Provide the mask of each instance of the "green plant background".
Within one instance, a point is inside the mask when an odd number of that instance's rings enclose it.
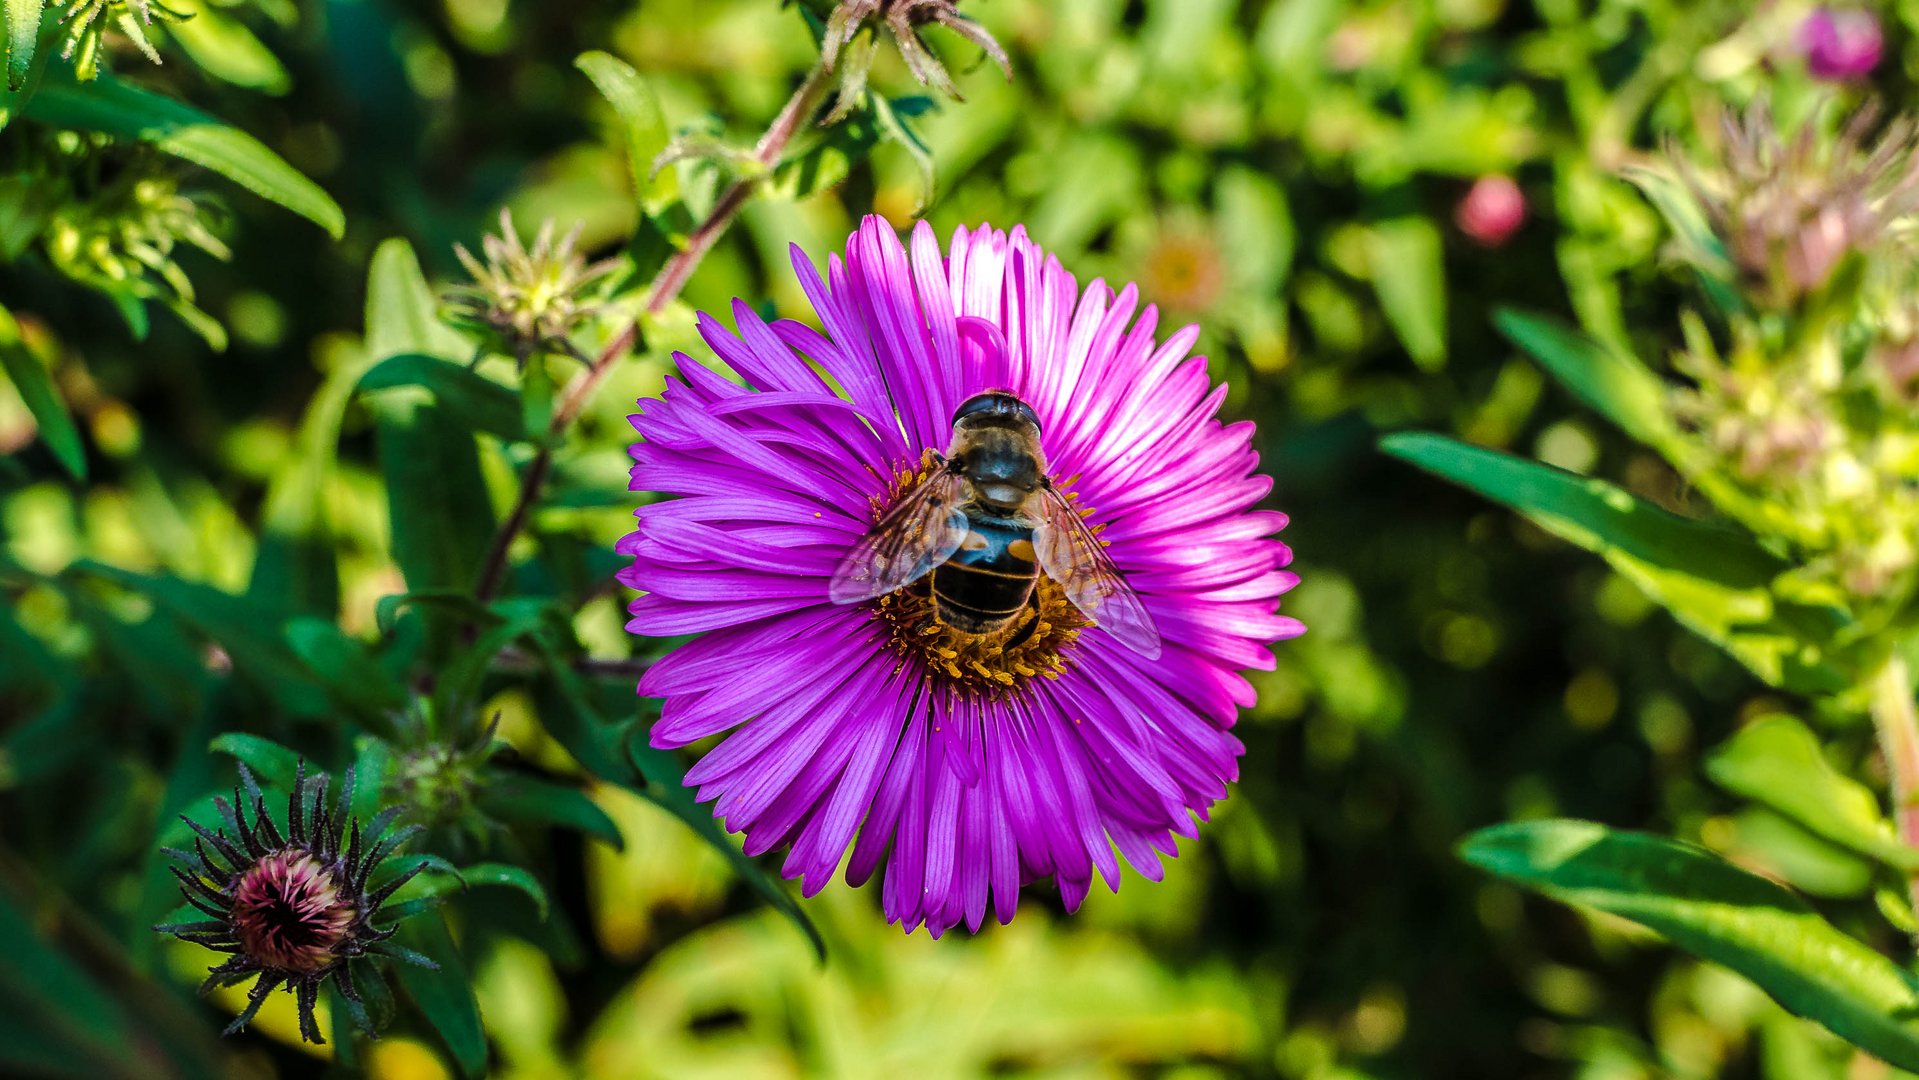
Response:
[[[1493,329],[1497,305],[1555,312],[1654,358],[1680,298],[1659,267],[1659,217],[1616,170],[1720,101],[1812,94],[1790,44],[1807,4],[1454,0],[1404,4],[1307,0],[968,0],[1013,57],[1014,80],[932,30],[966,97],[920,118],[936,181],[925,216],[937,226],[1022,223],[1083,279],[1135,280],[1178,321],[1195,320],[1233,416],[1254,419],[1304,583],[1285,603],[1311,633],[1282,647],[1241,727],[1243,781],[1157,886],[1135,878],[1069,918],[1034,896],[1011,926],[935,942],[885,926],[874,893],[836,885],[805,905],[828,943],[826,963],[673,816],[609,785],[594,795],[626,836],[625,851],[555,833],[549,892],[583,937],[572,955],[501,937],[468,952],[497,1076],[707,1077],[772,1076],[1806,1077],[1851,1075],[1849,1050],[1742,981],[1625,925],[1523,894],[1464,865],[1453,848],[1472,829],[1509,818],[1565,815],[1680,836],[1786,874],[1849,930],[1867,926],[1866,864],[1711,786],[1699,758],[1776,697],[1601,564],[1521,519],[1378,453],[1378,434],[1417,426],[1610,478],[1669,506],[1683,500],[1668,469],[1581,410]],[[769,0],[566,2],[334,0],[211,10],[250,25],[271,56],[216,43],[203,60],[124,72],[252,133],[325,188],[346,212],[343,239],[204,175],[230,212],[231,261],[183,255],[202,306],[232,337],[223,353],[162,312],[136,342],[110,303],[28,263],[0,266],[0,299],[26,323],[77,416],[93,468],[84,485],[66,478],[13,391],[1,387],[0,552],[24,569],[50,575],[84,561],[242,592],[253,577],[275,479],[310,471],[332,517],[345,629],[371,633],[377,597],[398,591],[370,415],[348,406],[336,455],[300,428],[331,375],[358,366],[367,268],[383,239],[406,237],[436,282],[459,278],[451,244],[474,244],[504,203],[522,223],[581,220],[588,249],[619,245],[635,224],[613,117],[572,58],[602,48],[646,74],[675,125],[750,141],[815,55],[800,15]],[[214,1046],[217,1015],[188,992],[201,952],[146,940],[137,913],[159,809],[198,751],[229,695],[191,685],[206,665],[201,635],[147,623],[117,652],[57,588],[7,591],[11,636],[0,640],[0,1022],[20,1045],[62,1034],[98,1041],[101,1070],[124,1070],[110,1043],[172,1041],[238,1075],[320,1075],[325,1059],[293,1043],[291,1012],[276,997],[255,1034]],[[870,210],[907,224],[928,194],[919,161],[888,143],[826,193],[754,203],[687,287],[691,306],[721,312],[733,296],[800,315],[785,244],[823,256]],[[543,531],[607,550],[627,528],[622,416],[671,369],[666,339],[618,372],[596,399]],[[1515,175],[1532,215],[1506,246],[1487,250],[1460,234],[1452,210],[1477,175]],[[418,1016],[405,1013],[367,1063],[376,1076],[433,1077],[455,1066]],[[1909,100],[1914,11],[1889,10],[1881,91]],[[502,733],[533,758],[565,764],[531,721],[538,702],[505,694]],[[575,630],[595,651],[625,655],[615,599],[583,608]],[[883,55],[872,83],[890,94],[915,90],[898,58]],[[255,730],[296,742],[305,721],[264,707]],[[505,463],[485,457],[496,506],[512,493]],[[1872,737],[1858,726],[1830,737],[1860,753]]]

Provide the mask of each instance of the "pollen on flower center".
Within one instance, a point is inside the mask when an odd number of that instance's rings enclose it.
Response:
[[[345,940],[358,911],[355,904],[343,897],[341,886],[333,871],[302,849],[290,848],[266,856],[243,874],[234,890],[233,919],[247,953],[271,965],[299,972],[315,972],[335,962],[335,947]]]
[[[927,578],[874,600],[876,616],[887,624],[893,647],[904,656],[918,656],[933,676],[960,693],[997,697],[1036,677],[1057,678],[1064,669],[1081,630],[1094,624],[1068,600],[1062,587],[1042,573],[1037,576],[1033,604],[1025,615],[1005,627],[985,634],[961,630],[942,621]],[[875,500],[876,515],[927,478],[937,465],[929,452],[918,466],[896,475],[886,498]]]

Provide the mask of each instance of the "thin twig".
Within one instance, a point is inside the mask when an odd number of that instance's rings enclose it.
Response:
[[[686,244],[663,265],[650,286],[650,295],[641,315],[606,345],[581,376],[569,385],[555,409],[546,437],[523,473],[515,502],[493,539],[475,587],[475,596],[483,603],[494,599],[503,583],[510,547],[523,528],[551,471],[553,450],[618,362],[637,342],[641,320],[660,314],[675,299],[693,273],[750,198],[764,176],[758,175],[734,181],[721,195],[710,212],[688,237]],[[816,109],[831,79],[824,65],[817,63],[760,139],[753,155],[759,165],[770,171]]]

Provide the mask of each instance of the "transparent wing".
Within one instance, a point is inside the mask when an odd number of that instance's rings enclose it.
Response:
[[[1043,490],[1043,519],[1033,532],[1039,569],[1062,586],[1074,606],[1135,652],[1150,659],[1160,656],[1160,636],[1138,597],[1107,554],[1101,542],[1059,490],[1048,484]]]
[[[925,575],[954,555],[970,529],[961,507],[965,480],[958,474],[942,469],[908,493],[842,558],[831,579],[828,596],[837,604],[851,604],[891,593]]]

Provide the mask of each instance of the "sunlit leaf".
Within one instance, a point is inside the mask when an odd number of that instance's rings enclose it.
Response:
[[[1432,222],[1422,217],[1404,217],[1376,224],[1365,231],[1368,271],[1388,321],[1404,348],[1420,368],[1434,371],[1444,366],[1446,359],[1446,296],[1441,237]]]
[[[866,159],[882,137],[878,122],[870,115],[859,115],[829,129],[792,153],[775,167],[769,180],[760,187],[768,198],[801,199],[836,186],[845,180],[856,166]]]
[[[654,206],[662,199],[672,197],[676,174],[670,169],[655,170],[655,161],[667,148],[671,135],[657,98],[644,78],[628,64],[605,52],[595,50],[581,54],[575,62],[612,106],[620,120],[636,199],[644,206]]]
[[[235,85],[275,95],[284,94],[291,86],[291,77],[276,56],[245,25],[211,4],[203,3],[193,12],[193,17],[169,24],[168,30],[195,65],[214,77]]]
[[[1841,611],[1788,601],[1773,594],[1771,584],[1790,567],[1744,535],[1707,522],[1680,517],[1607,483],[1506,454],[1423,433],[1401,433],[1382,439],[1381,450],[1516,510],[1546,530],[1599,555],[1691,629],[1726,649],[1770,684],[1805,692],[1832,691],[1850,685],[1843,658],[1829,647],[1847,619]]]
[[[5,0],[7,87],[17,91],[23,84],[34,59],[42,16],[43,0]]]
[[[1837,772],[1825,757],[1815,736],[1793,717],[1773,714],[1749,723],[1707,759],[1706,770],[1713,780],[1725,789],[1765,805],[1823,839],[1908,873],[1919,869],[1919,850],[1897,842],[1874,794],[1863,785]]]
[[[318,224],[336,239],[344,234],[344,214],[330,196],[253,137],[194,108],[104,75],[86,83],[48,80],[26,105],[25,116],[52,126],[80,129],[150,143],[163,151],[206,168]]]
[[[1763,988],[1789,1010],[1816,1021],[1878,1057],[1905,1069],[1919,1068],[1919,980],[1874,950],[1840,932],[1784,887],[1740,869],[1701,848],[1642,833],[1613,831],[1591,822],[1552,820],[1501,825],[1475,833],[1461,846],[1462,856],[1475,866],[1546,895],[1639,922],[1691,952],[1735,970]]]

